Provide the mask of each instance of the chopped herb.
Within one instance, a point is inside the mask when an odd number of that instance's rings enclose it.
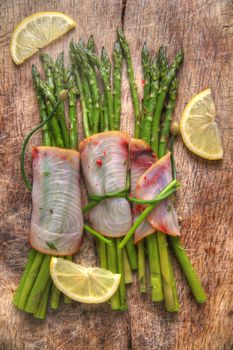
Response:
[[[50,213],[53,214],[53,209],[49,209]]]
[[[49,246],[48,247],[57,251],[58,251],[58,250],[54,244],[49,242],[47,242],[45,243]]]
[[[44,176],[50,177],[52,175],[51,172],[44,172]]]

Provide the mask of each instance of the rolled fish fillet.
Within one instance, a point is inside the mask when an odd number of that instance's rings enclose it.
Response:
[[[81,163],[87,190],[89,195],[103,196],[113,192],[119,192],[125,190],[127,182],[129,147],[130,136],[126,133],[115,131],[111,131],[96,134],[86,139],[80,143],[80,147]],[[132,224],[132,218],[130,205],[126,198],[110,198],[102,201],[89,211],[88,218],[91,226],[97,231],[105,236],[114,237],[119,237],[125,235],[128,231]]]
[[[67,255],[74,254],[79,248],[81,241],[83,229],[83,218],[80,197],[80,187],[79,183],[80,175],[80,155],[77,151],[52,147],[34,147],[32,152],[33,160],[33,179],[32,202],[33,207],[31,223],[30,243],[32,247],[43,253],[54,255]]]
[[[145,200],[150,200],[155,198],[172,180],[172,171],[171,166],[170,151],[165,156],[160,159],[149,168],[139,179],[136,186],[136,197]],[[155,229],[163,232],[167,234],[179,237],[180,233],[177,215],[172,202],[170,199],[165,199],[159,203],[147,217],[147,222]]]
[[[155,162],[157,158],[155,154],[151,149],[151,148],[144,140],[131,138],[130,143],[130,195],[134,197],[136,196],[136,184],[140,177],[144,174],[146,170],[152,166]],[[134,236],[134,242],[137,243],[142,239],[155,231],[155,230],[150,224],[147,220],[144,220],[136,230]],[[138,218],[144,209],[142,205],[133,203],[132,207],[132,211],[133,223]]]

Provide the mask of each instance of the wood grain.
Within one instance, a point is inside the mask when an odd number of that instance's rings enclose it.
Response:
[[[233,241],[232,237],[233,191],[232,180],[233,176],[233,117],[233,3],[229,0],[210,1],[206,0],[129,0],[125,1],[115,0],[60,0],[54,1],[2,0],[0,4],[0,63],[0,160],[1,164],[0,191],[1,204],[0,209],[1,254],[0,259],[0,350],[43,349],[111,349],[214,350],[233,349],[233,314],[232,291]],[[93,33],[99,49],[102,44],[111,52],[115,40],[116,28],[122,21],[132,50],[137,83],[141,92],[140,50],[145,39],[154,55],[161,44],[165,46],[171,59],[177,49],[183,47],[185,51],[185,60],[180,76],[180,88],[175,116],[178,120],[185,105],[192,95],[208,87],[212,89],[216,105],[218,121],[221,129],[225,154],[222,162],[209,162],[192,155],[179,140],[176,145],[176,153],[178,173],[182,186],[177,199],[177,209],[182,219],[182,239],[192,261],[200,276],[208,294],[208,300],[205,305],[196,305],[174,259],[181,309],[178,315],[165,313],[163,305],[151,303],[149,295],[142,297],[138,292],[135,282],[128,290],[129,311],[125,313],[114,313],[106,306],[89,306],[78,304],[63,306],[56,312],[50,310],[46,322],[41,322],[15,309],[11,304],[12,295],[18,283],[29,249],[27,238],[30,219],[30,196],[23,186],[19,170],[19,151],[24,136],[39,119],[30,76],[31,62],[40,66],[37,55],[18,68],[13,65],[9,52],[9,42],[13,28],[26,16],[42,10],[61,11],[73,17],[78,23],[77,29],[45,49],[55,58],[58,53],[67,50],[70,39],[86,38]],[[127,81],[124,68],[123,89],[122,129],[132,131],[132,109]],[[86,239],[76,260],[96,264],[95,250],[91,239]],[[41,142],[38,135],[33,142]]]

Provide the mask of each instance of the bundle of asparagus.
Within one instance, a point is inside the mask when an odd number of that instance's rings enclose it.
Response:
[[[41,54],[41,61],[45,70],[46,82],[41,80],[35,66],[32,70],[33,77],[43,129],[42,133],[44,145],[77,149],[77,127],[76,106],[78,93],[81,105],[84,134],[86,138],[80,145],[82,166],[89,196],[89,202],[82,212],[88,214],[93,227],[83,225],[86,230],[97,237],[96,243],[101,266],[121,275],[120,288],[111,299],[111,307],[115,310],[123,310],[127,309],[125,284],[132,282],[132,270],[137,270],[140,292],[146,292],[146,252],[149,259],[150,281],[152,289],[151,298],[155,301],[165,300],[165,306],[168,311],[178,311],[179,305],[173,271],[165,232],[172,234],[171,230],[153,232],[160,227],[157,219],[149,225],[145,222],[153,215],[155,206],[174,193],[179,184],[174,176],[156,192],[156,198],[134,198],[136,191],[135,185],[141,175],[159,158],[166,158],[166,164],[170,164],[169,147],[169,130],[176,99],[178,84],[176,74],[183,60],[183,52],[179,51],[175,57],[173,63],[169,66],[164,50],[160,48],[157,56],[151,60],[147,45],[143,44],[142,61],[144,76],[144,96],[141,104],[135,81],[130,49],[123,30],[118,29],[113,56],[114,65],[112,70],[111,61],[104,47],[100,58],[96,55],[93,35],[85,46],[81,39],[78,43],[70,42],[70,52],[71,66],[65,71],[63,54],[59,55],[55,63],[47,54]],[[37,252],[33,249],[30,253],[24,272],[14,298],[15,305],[39,318],[45,318],[51,283],[49,272],[50,256]],[[98,144],[103,142],[109,150],[114,149],[112,156],[113,163],[117,157],[124,160],[125,170],[121,171],[125,179],[122,185],[101,191],[93,191],[93,180],[88,172],[84,158],[88,156],[92,162],[94,154],[101,149]],[[143,140],[133,140],[119,132],[121,111],[121,76],[123,57],[126,61],[135,119],[135,127],[134,138]],[[203,303],[206,299],[205,293],[178,237],[168,236],[168,240],[178,260],[197,301]],[[124,215],[126,224],[122,230],[116,224],[111,225],[117,219],[114,215],[115,208],[110,204],[122,203],[129,209],[128,201],[133,203],[132,212],[137,204],[140,208],[131,227],[131,214],[124,210]],[[95,169],[101,170],[107,184],[115,169],[109,167],[113,165],[103,166],[103,159],[99,157],[95,161]],[[59,97],[65,87],[69,91],[69,111],[70,129],[67,128],[64,104]],[[112,211],[112,218],[107,217],[108,224],[113,228],[111,232],[101,227],[98,210],[103,214],[103,209]],[[60,299],[60,291],[52,284],[50,307],[54,309],[58,308]],[[129,192],[127,158],[131,158],[131,196]],[[143,161],[144,167],[139,169],[133,158],[136,153]],[[88,148],[91,144],[93,154],[88,154]],[[93,176],[100,180],[98,170]],[[69,298],[63,297],[66,303],[70,302]],[[26,180],[29,189],[31,184]],[[125,153],[121,152],[121,144]],[[173,175],[175,173],[173,160]],[[103,235],[112,237],[106,239]],[[135,245],[133,239],[134,232],[135,236]],[[70,255],[66,259],[73,259]],[[146,248],[144,244],[145,236]]]
[[[140,103],[135,82],[129,45],[123,31],[118,28],[118,37],[126,60],[133,104],[135,117],[135,137],[141,136],[146,141],[151,144],[152,149],[159,158],[163,157],[166,153],[168,142],[171,119],[175,104],[178,86],[178,82],[175,77],[178,70],[183,59],[183,51],[177,53],[170,68],[163,48],[159,49],[158,56],[154,60],[150,60],[149,51],[145,43],[142,49],[142,62],[145,82],[144,89],[144,96],[140,115]],[[168,311],[178,311],[179,305],[173,271],[169,254],[166,235],[162,232],[158,231],[156,235],[152,234],[146,238],[149,259],[150,273],[150,278],[152,289],[152,300],[158,301],[165,298],[165,306]],[[180,265],[183,271],[191,289],[196,299],[199,303],[203,303],[206,299],[206,295],[186,253],[178,237],[169,236],[169,240]],[[140,277],[140,288],[143,293],[146,289],[145,284],[145,256],[143,247],[143,243],[138,243],[138,250],[139,264],[141,268]],[[132,229],[121,242],[120,247],[123,247],[125,243],[132,232]],[[160,131],[161,117],[164,107],[165,109],[165,115]],[[168,101],[167,106],[165,103],[168,96]],[[138,225],[134,225],[134,232]],[[142,126],[140,131],[140,123]],[[163,287],[161,290],[161,282]]]
[[[30,133],[26,139],[22,149],[21,166],[24,175],[24,169],[23,165],[25,148],[28,141],[32,134],[43,125],[42,136],[43,146],[55,146],[63,148],[77,149],[77,129],[76,106],[77,92],[75,89],[74,78],[70,69],[67,73],[69,101],[69,111],[68,111],[70,126],[70,130],[68,131],[65,118],[64,103],[61,98],[62,96],[62,91],[65,87],[65,78],[64,57],[63,53],[58,56],[55,64],[47,54],[41,54],[40,56],[46,75],[46,82],[42,81],[35,66],[32,67],[32,76],[42,123]],[[13,303],[20,309],[33,314],[35,318],[45,319],[47,307],[50,290],[51,288],[50,304],[52,309],[57,309],[60,301],[60,292],[51,281],[49,274],[50,255],[47,255],[33,249],[29,253],[28,261],[13,299]],[[68,297],[64,296],[64,303],[70,303],[71,301]],[[31,186],[27,179],[25,181],[31,191]],[[71,260],[72,256],[67,255],[66,259]]]

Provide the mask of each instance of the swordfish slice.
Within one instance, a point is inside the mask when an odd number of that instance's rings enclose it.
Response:
[[[127,181],[129,146],[130,137],[127,133],[123,133],[118,131],[111,131],[96,134],[86,139],[80,143],[80,147],[81,163],[87,190],[89,195],[94,195],[103,196],[109,193],[123,191],[126,187]],[[88,216],[91,226],[96,230],[106,236],[113,237],[119,237],[125,235],[131,226],[132,222],[131,209],[128,201],[124,198],[110,198],[104,200],[91,209]]]
[[[156,156],[153,152],[148,144],[144,140],[131,138],[130,145],[130,192],[131,196],[135,197],[136,193],[136,184],[139,179],[145,172],[156,160]],[[145,219],[135,232],[134,237],[134,242],[137,243],[142,239],[147,236],[154,232],[155,230]],[[137,218],[142,212],[144,208],[140,205],[134,203],[132,206],[132,211],[133,223]]]
[[[81,241],[83,229],[83,220],[80,196],[80,188],[79,184],[80,172],[80,157],[79,152],[71,150],[52,147],[34,147],[32,152],[33,162],[33,180],[32,201],[33,207],[31,225],[30,242],[33,248],[41,252],[52,255],[67,255],[74,254],[79,248]]]
[[[152,165],[139,179],[136,186],[136,197],[145,200],[150,200],[155,198],[172,180],[172,173],[170,155],[169,151],[165,156]],[[170,199],[165,199],[157,205],[149,215],[148,214],[147,220],[154,229],[158,230],[170,235],[179,237],[180,233],[177,215],[172,202]]]

